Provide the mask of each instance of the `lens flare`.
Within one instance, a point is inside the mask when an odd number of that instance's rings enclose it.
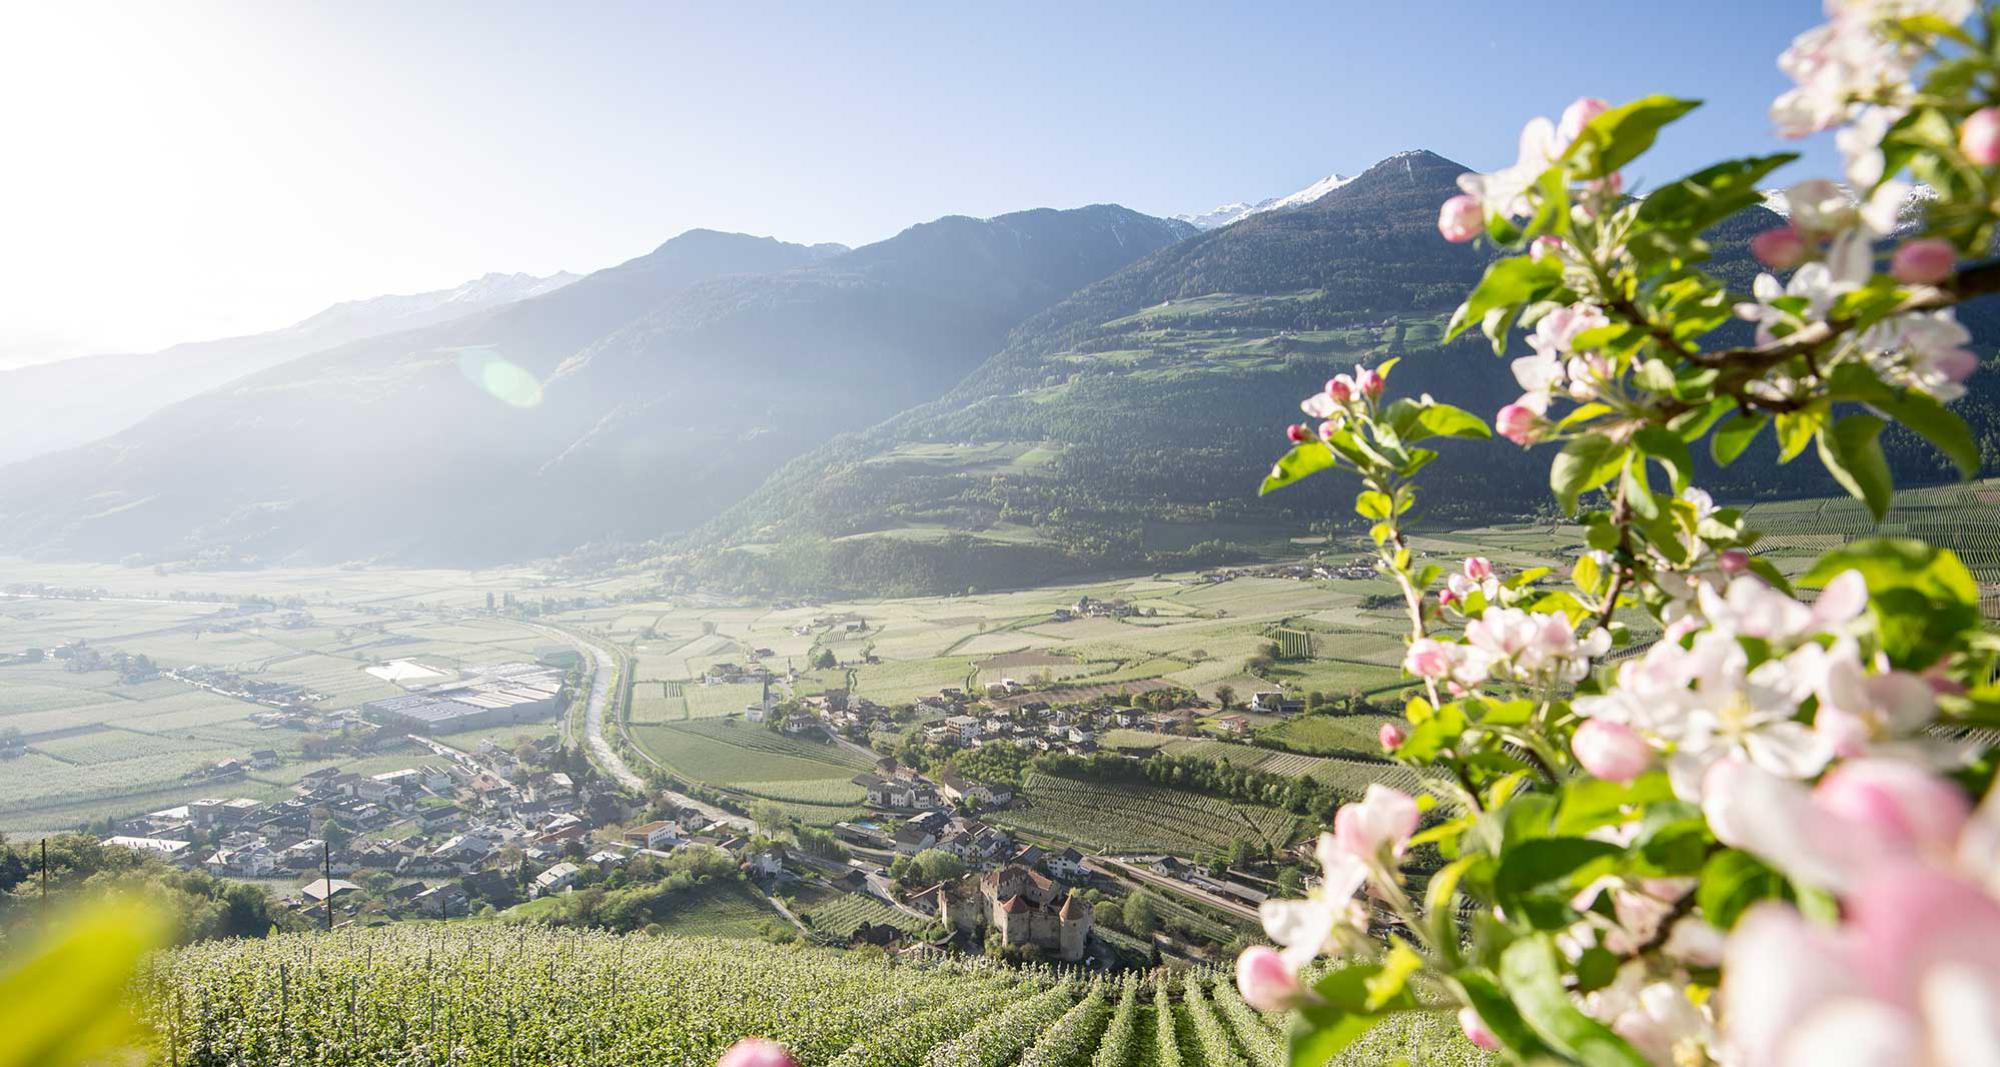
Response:
[[[538,407],[542,400],[542,387],[537,378],[527,370],[497,355],[488,347],[459,349],[459,367],[466,378],[485,392],[508,405],[520,408]]]

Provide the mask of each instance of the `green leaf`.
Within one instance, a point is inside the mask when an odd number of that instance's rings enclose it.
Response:
[[[1588,434],[1570,440],[1552,463],[1550,475],[1552,489],[1556,495],[1565,515],[1575,512],[1577,499],[1582,493],[1606,484],[1619,474],[1625,465],[1627,450],[1625,446],[1602,434]]]
[[[1377,984],[1384,969],[1380,964],[1365,963],[1351,965],[1335,970],[1312,987],[1320,1002],[1300,1010],[1306,1025],[1294,1031],[1291,1046],[1291,1064],[1296,1065],[1319,1065],[1327,1062],[1370,1029],[1384,1014],[1416,1008],[1416,1001],[1407,989],[1399,989],[1382,1003],[1370,1008],[1375,996],[1371,986]]]
[[[1646,426],[1634,436],[1634,442],[1646,455],[1660,463],[1670,474],[1675,494],[1688,489],[1693,473],[1692,459],[1685,441],[1678,435],[1660,426]]]
[[[1818,437],[1819,455],[1823,465],[1849,493],[1867,504],[1876,522],[1880,522],[1887,513],[1893,493],[1893,479],[1878,440],[1887,423],[1873,415],[1857,414],[1840,419],[1829,432],[1822,430]]]
[[[1517,309],[1520,305],[1539,299],[1560,287],[1562,280],[1561,268],[1552,257],[1537,262],[1526,255],[1497,260],[1488,267],[1480,282],[1464,303],[1454,313],[1444,339],[1449,341],[1473,325],[1483,323],[1491,312]]]
[[[1776,428],[1781,449],[1779,460],[1781,464],[1788,463],[1802,453],[1813,441],[1826,419],[1825,409],[1816,406],[1799,411],[1782,413],[1777,416]]]
[[[1280,459],[1260,486],[1259,495],[1264,495],[1322,471],[1337,466],[1333,451],[1325,444],[1317,442],[1307,442],[1298,445]]]
[[[1930,396],[1917,390],[1897,388],[1881,381],[1869,370],[1859,364],[1844,364],[1833,373],[1833,399],[1860,401],[1922,436],[1954,462],[1963,478],[1975,477],[1981,468],[1982,458],[1979,442],[1965,421]]]
[[[1534,1032],[1492,978],[1483,972],[1469,971],[1459,975],[1459,983],[1480,1019],[1501,1044],[1521,1062],[1534,1063],[1547,1059],[1554,1053]]]
[[[1622,853],[1620,846],[1581,837],[1542,837],[1522,842],[1506,851],[1494,880],[1494,891],[1497,902],[1511,915],[1525,917],[1539,929],[1560,929],[1575,919],[1568,900],[1609,859]]]
[[[1564,784],[1554,829],[1557,834],[1578,835],[1602,826],[1625,821],[1624,808],[1641,806],[1670,798],[1673,792],[1665,774],[1656,771],[1644,774],[1629,783],[1620,783],[1592,778],[1573,778]]]
[[[1854,542],[1823,556],[1799,582],[1807,588],[1822,587],[1848,569],[1862,573],[1870,595],[1870,606],[1883,649],[1896,667],[1922,670],[1959,645],[1962,635],[1982,627],[1978,583],[1955,553],[1914,540],[1877,538]]]
[[[1734,462],[1749,446],[1770,420],[1764,415],[1737,413],[1715,430],[1710,442],[1711,456],[1719,466],[1727,466]]]
[[[38,941],[23,941],[0,977],[0,1067],[41,1067],[100,1062],[132,1036],[133,1019],[121,1004],[142,958],[167,940],[168,922],[158,911],[130,901],[109,901],[49,927]]]
[[[1786,883],[1783,877],[1750,854],[1730,848],[1715,855],[1702,867],[1696,900],[1708,922],[1725,931],[1733,927],[1740,916],[1752,905],[1764,900],[1785,898]]]
[[[1758,182],[1772,171],[1798,158],[1795,153],[1780,153],[1772,155],[1742,158],[1718,163],[1657,189],[1642,202],[1639,215],[1641,221],[1661,229],[1700,231],[1739,211],[1762,202]]]
[[[1493,435],[1483,419],[1465,410],[1447,404],[1434,404],[1420,409],[1415,419],[1414,428],[1406,436],[1406,440],[1413,442],[1432,436],[1443,436],[1463,438],[1488,439]]]
[[[1563,984],[1557,951],[1546,934],[1515,941],[1502,955],[1501,976],[1505,988],[1526,1024],[1540,1039],[1559,1054],[1588,1067],[1649,1067],[1648,1061],[1604,1025],[1580,1012]]]
[[[1700,105],[1700,101],[1686,100],[1663,95],[1650,95],[1609,110],[1589,122],[1564,155],[1576,165],[1577,176],[1587,179],[1601,178],[1621,168],[1651,147],[1661,129]]]

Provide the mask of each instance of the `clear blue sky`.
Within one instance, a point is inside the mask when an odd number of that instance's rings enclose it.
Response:
[[[37,103],[0,183],[15,229],[1,253],[0,359],[24,336],[89,347],[137,347],[280,324],[338,299],[443,286],[488,271],[589,271],[643,252],[677,232],[698,225],[811,241],[868,242],[930,217],[1111,201],[1163,215],[1292,191],[1332,171],[1351,173],[1402,148],[1426,147],[1483,170],[1509,162],[1520,123],[1585,93],[1620,100],[1652,91],[1705,96],[1711,104],[1682,124],[1639,178],[1657,179],[1727,155],[1775,149],[1765,108],[1785,84],[1773,61],[1792,36],[1820,19],[1817,1],[1640,4],[1375,3],[1240,6],[1083,3],[1019,5],[288,3],[9,7],[0,20],[0,92]],[[1833,169],[1824,139],[1808,144],[1810,169]]]

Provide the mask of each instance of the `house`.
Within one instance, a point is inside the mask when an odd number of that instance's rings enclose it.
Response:
[[[563,862],[549,867],[534,879],[531,889],[531,896],[540,897],[559,892],[573,886],[581,874],[581,870],[575,863]]]
[[[497,851],[491,842],[482,837],[471,834],[460,834],[452,837],[432,851],[431,857],[440,862],[455,865],[467,871],[481,864]]]
[[[626,831],[622,836],[624,843],[640,848],[669,849],[681,839],[680,827],[676,823],[669,821],[655,821]]]
[[[864,773],[855,776],[852,781],[866,790],[868,805],[878,807],[908,808],[915,804],[917,789],[910,780],[899,778],[884,778],[875,774]]]
[[[1217,728],[1223,733],[1230,736],[1245,736],[1249,731],[1249,722],[1248,717],[1242,714],[1228,714],[1217,717],[1214,721]]]
[[[596,867],[601,871],[607,872],[624,866],[627,862],[627,858],[623,853],[610,849],[604,849],[590,855],[586,861]]]
[[[204,864],[211,873],[221,876],[248,877],[252,878],[268,876],[278,869],[277,855],[260,838],[253,842],[242,846],[219,849],[206,860]]]
[[[130,836],[113,836],[101,840],[100,845],[107,847],[120,847],[153,854],[169,862],[177,863],[182,861],[191,845],[190,841]]]
[[[946,718],[943,723],[950,734],[955,734],[960,741],[969,744],[978,736],[981,724],[977,717],[969,715],[954,715]]]
[[[1037,867],[1042,865],[1047,855],[1046,851],[1037,845],[1029,844],[1020,849],[1012,858],[1012,863],[1030,867]]]
[[[1063,852],[1046,857],[1046,868],[1056,878],[1071,882],[1084,881],[1091,873],[1085,864],[1083,855],[1073,848],[1066,848]]]
[[[469,909],[470,900],[467,891],[457,884],[445,883],[425,890],[415,896],[411,904],[420,914],[441,918],[447,918],[465,914]]]
[[[751,854],[746,861],[746,865],[753,876],[770,877],[782,872],[788,855],[784,845],[772,844]]]
[[[1249,707],[1252,710],[1260,713],[1273,714],[1279,713],[1283,700],[1283,693],[1279,691],[1261,691],[1253,694]]]
[[[916,826],[906,825],[895,832],[893,840],[894,848],[898,853],[913,855],[931,847],[937,842],[937,836],[930,831]]]
[[[329,898],[360,891],[360,887],[354,883],[340,879],[321,879],[313,881],[300,888],[301,897],[314,902],[323,902]]]
[[[280,852],[280,863],[288,869],[308,869],[321,866],[326,856],[326,841],[314,838],[307,838],[289,846]]]
[[[937,777],[938,792],[947,800],[956,803],[965,803],[977,806],[992,806],[1009,803],[1014,795],[1008,786],[982,783],[963,778],[954,771],[948,769]]]
[[[268,769],[276,767],[279,763],[279,757],[275,750],[265,749],[253,751],[249,757],[250,766],[257,769]]]

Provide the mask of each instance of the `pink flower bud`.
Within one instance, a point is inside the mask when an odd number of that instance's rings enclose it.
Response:
[[[1966,119],[1959,129],[1960,148],[1966,157],[1976,165],[1991,166],[2000,162],[2000,108],[1988,107],[1975,112]]]
[[[1454,603],[1459,599],[1456,593],[1452,590],[1448,589],[1440,590],[1439,597],[1439,602],[1441,606],[1448,606]]]
[[[1558,139],[1565,143],[1574,141],[1591,121],[1609,109],[1609,104],[1601,98],[1581,97],[1566,107],[1560,117],[1557,131]]]
[[[1532,242],[1529,249],[1529,254],[1532,261],[1539,261],[1547,256],[1559,253],[1566,245],[1560,237],[1553,235],[1542,235]]]
[[[1891,274],[1899,282],[1910,285],[1935,285],[1951,277],[1956,267],[1956,250],[1949,242],[1935,238],[1922,238],[1906,242],[1898,248],[1892,257]]]
[[[1290,440],[1295,443],[1303,443],[1310,438],[1310,429],[1304,424],[1295,424],[1288,426],[1287,435]]]
[[[1760,262],[1772,270],[1787,270],[1796,266],[1805,259],[1808,251],[1804,238],[1795,227],[1789,224],[1764,230],[1753,237],[1751,243],[1751,252]]]
[[[1460,1008],[1458,1015],[1458,1021],[1466,1039],[1478,1048],[1489,1051],[1498,1051],[1501,1045],[1495,1035],[1488,1029],[1479,1015],[1471,1006]]]
[[[764,1038],[749,1037],[738,1040],[723,1055],[718,1062],[718,1067],[799,1067],[798,1063],[781,1044]]]
[[[1241,952],[1237,964],[1237,983],[1239,992],[1248,1004],[1261,1011],[1274,1012],[1287,1010],[1296,1004],[1301,989],[1296,976],[1278,951],[1268,946],[1253,946]]]
[[[1844,762],[1828,773],[1814,790],[1815,805],[1837,817],[1869,830],[1874,846],[1939,855],[1952,853],[1971,815],[1971,804],[1958,786],[1911,763],[1887,759],[1861,759]]]
[[[1371,399],[1379,398],[1384,391],[1385,381],[1382,375],[1372,368],[1357,368],[1355,375],[1356,388],[1363,395]]]
[[[1495,573],[1490,560],[1484,557],[1473,556],[1466,559],[1463,564],[1463,569],[1465,576],[1475,582],[1482,582],[1493,577]]]
[[[1599,719],[1586,719],[1578,728],[1572,739],[1572,750],[1582,768],[1596,778],[1619,783],[1629,782],[1644,772],[1653,762],[1653,753],[1646,741],[1628,726]]]
[[[1337,403],[1345,404],[1351,401],[1355,394],[1355,382],[1348,375],[1342,374],[1328,380],[1325,387],[1326,395]]]
[[[1383,749],[1387,751],[1394,751],[1402,746],[1407,739],[1407,734],[1400,726],[1394,723],[1382,723],[1378,733],[1378,739]]]
[[[1512,403],[1500,409],[1495,418],[1495,429],[1506,439],[1524,447],[1536,443],[1539,439],[1542,429],[1543,417],[1532,409],[1519,403]]]
[[[1340,423],[1334,420],[1325,420],[1318,426],[1318,436],[1323,441],[1329,440],[1340,428]]]
[[[1468,194],[1458,194],[1448,199],[1441,205],[1438,223],[1439,233],[1448,241],[1455,243],[1469,242],[1481,234],[1484,227],[1484,208],[1476,198]]]
[[[1454,657],[1449,646],[1429,638],[1419,638],[1412,643],[1406,654],[1404,666],[1414,676],[1435,679],[1450,675],[1454,665]]]
[[[1749,568],[1751,556],[1746,550],[1739,548],[1730,548],[1721,553],[1719,561],[1721,570],[1728,575],[1735,575],[1741,573]]]

